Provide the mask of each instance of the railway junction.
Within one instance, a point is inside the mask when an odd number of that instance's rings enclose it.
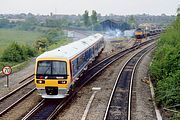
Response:
[[[156,114],[154,108],[153,101],[150,90],[148,78],[148,67],[151,60],[151,56],[152,52],[156,46],[156,41],[158,38],[158,36],[152,36],[147,39],[140,44],[133,46],[134,42],[133,40],[128,41],[126,40],[119,44],[115,43],[110,40],[106,39],[105,49],[102,53],[83,75],[80,79],[83,81],[78,84],[75,90],[71,95],[66,98],[58,100],[47,100],[43,99],[38,95],[34,85],[33,80],[34,64],[30,64],[25,70],[15,73],[10,76],[10,87],[8,88],[4,87],[5,82],[4,78],[0,78],[1,93],[0,104],[0,118],[5,120],[10,119],[10,120],[19,119],[27,120],[38,119],[75,120],[94,120],[129,119],[133,120],[137,119],[156,120]],[[34,60],[31,61],[34,63]]]

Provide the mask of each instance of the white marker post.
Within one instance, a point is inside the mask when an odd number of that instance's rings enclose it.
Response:
[[[86,120],[86,118],[88,114],[88,112],[90,108],[92,102],[94,98],[96,93],[98,93],[96,92],[102,89],[99,87],[93,87],[92,90],[94,91],[87,105],[83,115],[81,119],[82,120]]]
[[[10,66],[5,66],[4,68],[3,66],[2,73],[5,74],[7,77],[7,82],[6,86],[9,87],[9,75],[11,74],[12,70]]]

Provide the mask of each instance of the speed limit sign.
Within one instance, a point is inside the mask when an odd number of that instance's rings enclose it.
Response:
[[[9,66],[5,66],[5,68],[4,66],[2,70],[3,74],[8,75],[10,75],[12,71],[11,67]]]

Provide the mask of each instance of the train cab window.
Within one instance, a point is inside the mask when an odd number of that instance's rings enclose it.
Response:
[[[62,61],[39,61],[38,63],[37,70],[37,74],[44,75],[67,75],[67,70],[66,65],[67,67],[66,62]]]
[[[51,74],[51,62],[49,61],[39,61],[38,64],[37,70],[37,74]]]
[[[53,61],[52,68],[52,73],[53,75],[57,75],[61,74],[66,75],[66,62],[58,61]]]

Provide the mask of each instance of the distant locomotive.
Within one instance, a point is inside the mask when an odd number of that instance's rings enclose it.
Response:
[[[36,59],[35,76],[35,83],[39,94],[44,98],[63,98],[67,96],[74,87],[75,84],[83,73],[83,71],[87,69],[89,64],[94,60],[95,60],[96,55],[97,57],[103,49],[104,47],[104,40],[102,35],[100,34],[96,34],[80,40],[79,40],[69,44],[50,51],[46,52],[42,54]]]
[[[143,39],[145,37],[145,33],[143,29],[139,28],[135,30],[135,38],[138,39]]]
[[[145,33],[143,29],[139,28],[135,30],[135,36],[136,40],[135,41],[135,45],[138,44],[140,44],[141,43],[143,38],[145,38]]]

